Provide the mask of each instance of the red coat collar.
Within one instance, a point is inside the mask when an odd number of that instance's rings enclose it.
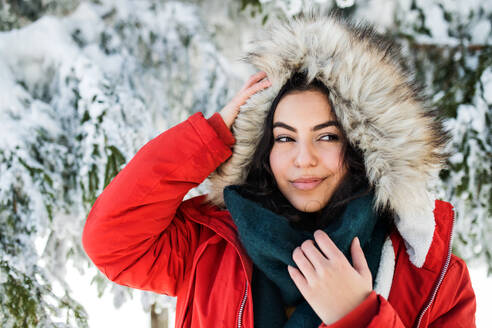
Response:
[[[193,198],[186,202],[183,203],[183,211],[189,214],[190,219],[211,229],[230,243],[232,244],[240,256],[243,267],[247,275],[248,283],[251,283],[253,264],[242,244],[239,239],[236,226],[231,217],[229,211],[220,209],[214,205],[204,203],[206,196],[202,195]]]

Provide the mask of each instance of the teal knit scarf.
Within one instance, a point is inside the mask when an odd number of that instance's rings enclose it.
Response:
[[[315,328],[321,324],[321,320],[303,297],[292,280],[287,270],[287,264],[297,267],[292,258],[292,253],[294,249],[308,239],[314,240],[313,234],[309,232],[292,228],[287,219],[264,208],[257,203],[244,197],[238,192],[240,186],[229,186],[224,189],[224,198],[226,205],[237,227],[240,240],[254,264],[253,269],[252,287],[254,310],[254,328],[261,328]],[[369,266],[374,281],[377,274],[382,248],[387,231],[386,225],[372,209],[373,193],[350,202],[341,216],[332,220],[324,230],[351,262],[350,247],[353,237],[358,236]],[[295,310],[289,319],[286,315],[284,306],[296,306]]]

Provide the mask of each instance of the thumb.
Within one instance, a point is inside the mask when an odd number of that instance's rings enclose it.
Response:
[[[358,237],[355,237],[352,243],[351,247],[351,251],[353,266],[358,273],[364,278],[372,281],[372,276],[369,268],[363,251],[360,245],[360,241],[359,241]]]

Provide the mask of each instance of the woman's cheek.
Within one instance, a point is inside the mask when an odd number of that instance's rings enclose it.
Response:
[[[274,175],[274,176],[278,183],[280,181],[278,181],[280,177],[283,170],[282,165],[282,156],[275,144],[272,148],[270,155],[270,166]]]
[[[289,168],[288,159],[288,154],[284,151],[279,151],[278,146],[277,148],[273,147],[270,156],[270,167],[278,187],[282,194],[290,201],[292,201],[289,196],[289,189],[290,191],[288,172]]]

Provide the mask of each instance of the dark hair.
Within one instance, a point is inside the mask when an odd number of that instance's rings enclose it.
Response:
[[[329,89],[321,81],[314,79],[310,84],[306,83],[306,76],[302,73],[295,73],[283,86],[273,101],[265,119],[263,134],[255,151],[251,164],[249,165],[246,179],[239,189],[242,195],[259,203],[264,207],[287,218],[295,228],[311,231],[325,228],[331,218],[338,217],[343,211],[349,201],[367,194],[372,191],[366,175],[363,154],[359,149],[349,143],[343,129],[339,127],[343,137],[342,160],[347,168],[347,173],[324,208],[315,213],[302,212],[296,209],[283,195],[278,188],[269,163],[269,156],[274,143],[273,132],[273,119],[276,108],[280,100],[289,93],[300,91],[317,90],[326,96],[333,111]],[[336,117],[334,110],[332,114]]]

